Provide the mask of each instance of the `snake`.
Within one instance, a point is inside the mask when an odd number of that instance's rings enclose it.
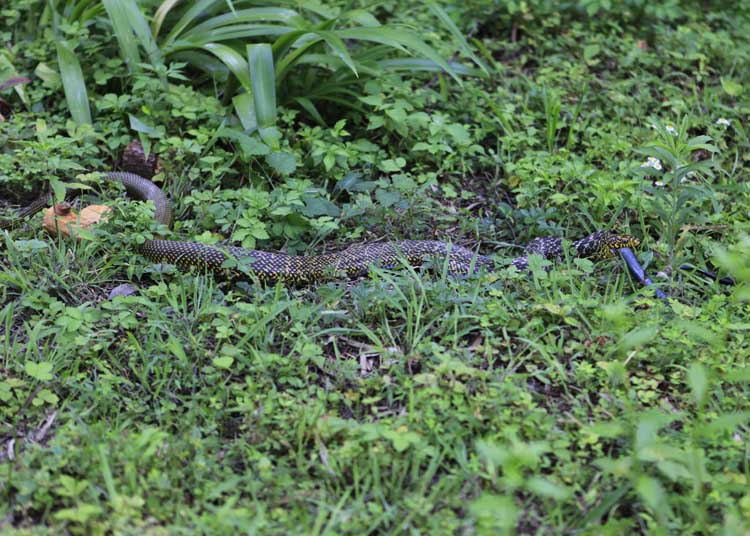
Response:
[[[268,284],[279,282],[297,285],[341,277],[352,278],[368,275],[373,265],[388,269],[407,263],[416,267],[429,261],[444,260],[450,274],[463,275],[482,269],[493,271],[496,263],[491,257],[479,254],[468,248],[440,240],[407,240],[355,243],[338,252],[328,254],[299,256],[231,246],[208,245],[203,243],[155,238],[134,246],[137,252],[153,263],[171,264],[183,269],[196,268],[241,279],[256,279]],[[154,221],[169,227],[173,224],[173,213],[169,198],[161,188],[145,176],[148,172],[144,165],[131,157],[137,163],[132,166],[141,174],[125,171],[110,171],[101,173],[104,180],[122,183],[130,197],[154,203]],[[605,230],[600,230],[573,242],[570,250],[574,256],[586,258],[596,261],[610,259],[621,253],[634,274],[632,262],[639,268],[631,249],[640,245],[640,240],[636,237]],[[566,250],[564,240],[558,237],[541,237],[528,242],[521,256],[510,259],[509,265],[520,271],[529,271],[529,256],[536,255],[549,259],[562,257]],[[13,219],[0,221],[0,230],[10,228],[47,206],[51,199],[51,194],[44,194],[18,212]],[[636,274],[641,283],[648,284],[644,279],[641,268],[641,274]]]

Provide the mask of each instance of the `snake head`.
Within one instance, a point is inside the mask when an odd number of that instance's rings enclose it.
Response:
[[[598,231],[578,241],[573,244],[580,256],[590,258],[594,260],[605,260],[615,257],[617,250],[624,248],[635,248],[641,243],[638,238],[628,235],[615,233],[608,231]]]

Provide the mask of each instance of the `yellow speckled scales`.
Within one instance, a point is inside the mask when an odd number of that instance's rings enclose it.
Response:
[[[469,249],[437,241],[399,241],[353,245],[340,252],[315,256],[297,256],[233,247],[211,246],[199,243],[162,240],[150,240],[139,248],[140,253],[155,262],[164,262],[183,267],[196,266],[218,272],[227,271],[222,266],[230,256],[241,261],[247,260],[246,270],[263,281],[270,282],[282,281],[287,283],[298,284],[339,277],[355,277],[367,274],[371,266],[376,265],[387,268],[397,267],[405,261],[413,265],[420,265],[428,259],[443,259],[447,256],[449,272],[459,274],[467,273],[474,267],[484,266],[491,267],[493,263],[490,258],[475,254]],[[241,271],[231,270],[232,275],[242,276]]]

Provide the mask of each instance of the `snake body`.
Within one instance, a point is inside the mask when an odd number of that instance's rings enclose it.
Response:
[[[429,260],[444,260],[450,273],[465,274],[479,268],[492,269],[495,262],[489,257],[480,255],[465,247],[435,240],[409,240],[355,244],[337,253],[308,256],[296,256],[230,246],[222,247],[193,242],[155,239],[146,241],[136,247],[139,253],[154,263],[169,263],[183,268],[194,267],[238,277],[255,277],[264,282],[281,282],[300,284],[341,276],[354,277],[367,274],[373,265],[389,268],[397,267],[405,261],[413,265],[420,265]],[[154,217],[156,221],[169,227],[172,223],[173,215],[169,199],[159,187],[147,178],[128,172],[108,172],[103,174],[105,179],[122,183],[131,197],[152,201],[155,207]],[[638,246],[638,238],[605,231],[599,231],[572,243],[572,250],[576,256],[599,260],[613,258],[618,250]],[[545,237],[532,240],[524,250],[525,255],[512,259],[511,265],[520,270],[528,270],[528,255],[535,254],[548,258],[561,256],[565,251],[562,238]],[[45,207],[50,200],[47,194],[20,211],[14,219],[0,223],[0,229],[8,228]],[[227,267],[231,258],[235,259],[239,267]]]

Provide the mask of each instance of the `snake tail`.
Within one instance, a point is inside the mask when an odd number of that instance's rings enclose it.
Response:
[[[136,199],[153,201],[155,208],[154,217],[156,221],[170,227],[173,219],[173,215],[170,202],[166,194],[153,182],[139,175],[128,172],[106,172],[101,175],[107,180],[122,183],[129,195]],[[52,195],[48,192],[41,195],[30,204],[18,211],[12,219],[0,221],[0,230],[12,228],[20,222],[47,207],[52,200]]]

